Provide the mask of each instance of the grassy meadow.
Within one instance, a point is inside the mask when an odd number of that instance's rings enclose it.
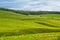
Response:
[[[9,11],[0,10],[0,40],[60,40],[60,14],[47,14],[33,15],[27,15],[19,14]]]

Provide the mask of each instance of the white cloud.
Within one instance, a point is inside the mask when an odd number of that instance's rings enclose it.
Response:
[[[42,1],[38,0],[40,1],[33,1],[26,4],[23,8],[23,9],[30,10],[38,10],[51,11],[58,11],[56,10],[60,11],[60,1],[54,0],[46,0]],[[38,6],[38,4],[39,4],[39,5]]]
[[[33,10],[37,11],[38,10],[51,11],[60,11],[60,0],[13,0],[15,1],[12,1],[8,2],[10,1],[0,2],[0,4],[2,4],[7,3],[8,5],[8,3],[13,4],[17,7],[16,8],[12,8],[12,9],[16,9],[25,10]],[[21,8],[21,6],[22,6],[22,7]]]
[[[33,1],[35,2],[30,2],[27,4],[36,4],[41,3],[37,1]]]

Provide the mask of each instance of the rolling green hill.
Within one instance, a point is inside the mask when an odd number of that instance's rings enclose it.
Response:
[[[0,40],[60,40],[60,14],[46,14],[32,15],[25,15],[16,13],[11,11],[1,10],[0,11]]]

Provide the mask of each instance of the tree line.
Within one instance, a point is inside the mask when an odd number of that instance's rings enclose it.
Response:
[[[15,10],[4,8],[0,8],[0,10],[9,11],[21,14],[28,15],[34,15],[45,14],[60,14],[60,12],[56,11],[32,11],[20,10]]]

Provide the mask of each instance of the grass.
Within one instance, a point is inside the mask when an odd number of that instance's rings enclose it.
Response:
[[[17,36],[13,36],[9,37],[11,36],[5,37],[1,37],[1,40],[58,40],[57,36],[58,38],[60,34],[60,33],[39,33],[37,34],[33,34],[25,35]]]
[[[19,14],[12,12],[4,11],[0,10],[0,40],[59,40],[60,38],[60,14],[48,14],[34,15],[25,15]]]

